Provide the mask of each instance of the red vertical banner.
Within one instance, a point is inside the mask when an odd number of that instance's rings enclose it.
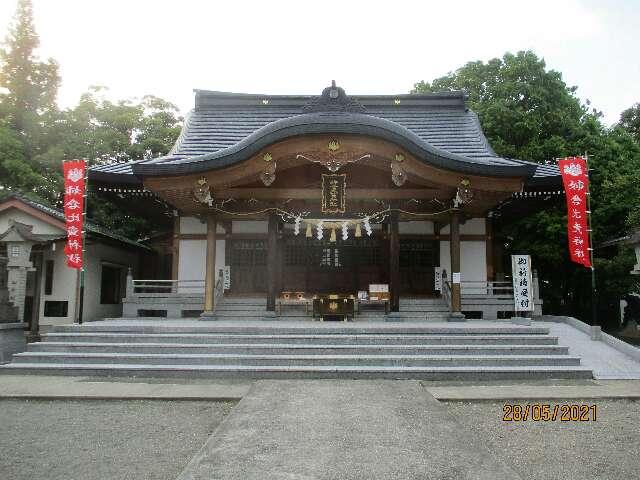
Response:
[[[583,157],[570,157],[559,160],[559,166],[562,176],[566,198],[567,210],[568,240],[571,260],[586,267],[591,267],[587,213],[587,194],[589,190],[589,181],[586,162]]]
[[[64,211],[66,223],[67,237],[67,242],[65,248],[65,252],[67,260],[67,266],[71,268],[81,269],[83,265],[83,233],[85,181],[85,160],[73,160],[63,162],[64,186],[65,190],[64,199]]]

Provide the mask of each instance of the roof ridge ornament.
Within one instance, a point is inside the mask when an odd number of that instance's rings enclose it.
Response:
[[[315,97],[301,109],[304,113],[319,112],[341,112],[366,113],[366,108],[360,102],[346,95],[344,89],[336,86],[335,80],[332,80],[332,85],[325,88],[320,97]]]

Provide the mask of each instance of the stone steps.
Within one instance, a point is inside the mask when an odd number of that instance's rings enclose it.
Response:
[[[297,345],[301,344],[362,345],[416,345],[421,346],[434,345],[557,345],[558,341],[557,337],[546,335],[483,335],[479,334],[459,335],[389,334],[283,334],[277,335],[255,334],[185,333],[147,333],[143,334],[127,332],[65,332],[63,333],[51,333],[42,335],[42,343],[79,343],[83,342],[102,343],[139,343],[218,344],[290,344]]]
[[[558,344],[558,338],[550,336],[547,328],[495,323],[473,322],[453,324],[416,321],[407,323],[375,322],[250,321],[236,322],[226,321],[206,322],[163,319],[159,320],[122,320],[56,327],[53,332],[43,335],[41,342],[29,344],[27,351],[14,356],[12,364],[0,367],[2,373],[181,377],[306,378],[410,378],[453,380],[556,378],[592,378],[592,371],[580,365],[580,359],[569,354],[568,348]]]
[[[15,354],[13,362],[18,363],[106,364],[111,363],[123,365],[240,365],[259,366],[263,365],[284,366],[402,366],[417,367],[435,366],[440,367],[451,366],[455,367],[466,366],[494,366],[569,365],[573,366],[580,365],[580,358],[566,355],[393,355],[328,355],[324,354],[312,355],[271,355],[203,354],[173,354],[163,353],[159,354],[133,353],[102,353],[34,352]]]
[[[267,322],[184,322],[179,320],[163,319],[147,322],[143,322],[133,319],[108,319],[104,322],[92,322],[81,325],[70,325],[56,326],[52,334],[73,332],[84,333],[93,333],[97,332],[114,333],[126,332],[140,334],[155,334],[174,333],[193,334],[208,333],[254,335],[277,335],[300,334],[311,335],[344,334],[357,335],[368,334],[373,335],[390,334],[456,335],[549,335],[549,328],[534,326],[518,326],[506,322],[498,325],[479,322],[468,322],[453,324],[444,324],[433,325],[425,323],[393,323],[373,324],[366,322],[317,322],[305,321],[287,322],[275,320]]]
[[[478,367],[397,367],[333,366],[328,367],[316,366],[293,367],[289,366],[246,366],[238,365],[226,366],[192,365],[182,367],[173,365],[131,365],[107,364],[13,363],[0,368],[3,373],[53,375],[92,376],[160,377],[181,378],[249,378],[282,379],[410,379],[437,380],[465,380],[469,381],[513,379],[545,379],[549,378],[562,379],[592,378],[593,374],[589,368],[577,366],[495,367],[484,366]]]
[[[285,355],[289,354],[304,355],[338,355],[342,354],[363,355],[389,354],[402,355],[555,355],[568,355],[568,347],[556,345],[375,345],[345,345],[323,344],[305,345],[287,344],[180,344],[143,342],[137,343],[110,343],[88,342],[71,343],[67,342],[41,342],[30,345],[26,355],[30,352],[103,352],[138,353],[162,353],[170,351],[178,353],[209,353]]]

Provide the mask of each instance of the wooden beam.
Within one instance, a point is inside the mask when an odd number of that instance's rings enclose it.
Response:
[[[249,199],[254,198],[258,200],[286,200],[290,199],[299,200],[320,200],[321,196],[321,188],[230,188],[215,191],[214,193],[217,198]],[[404,189],[400,188],[392,189],[383,189],[347,188],[347,193],[348,199],[371,199],[375,198],[389,200],[415,199],[426,200],[430,200],[436,198],[441,199],[445,199],[453,195],[454,190],[450,189],[433,189],[429,188],[419,189]]]

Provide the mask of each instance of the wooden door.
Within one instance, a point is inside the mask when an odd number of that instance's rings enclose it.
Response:
[[[266,240],[260,239],[231,239],[228,243],[226,250],[226,264],[230,265],[231,281],[231,293],[262,293],[267,291],[267,276],[266,267],[267,259]]]
[[[434,268],[439,262],[436,258],[437,246],[436,241],[416,238],[412,239],[404,239],[400,238],[400,292],[406,294],[434,294]]]

